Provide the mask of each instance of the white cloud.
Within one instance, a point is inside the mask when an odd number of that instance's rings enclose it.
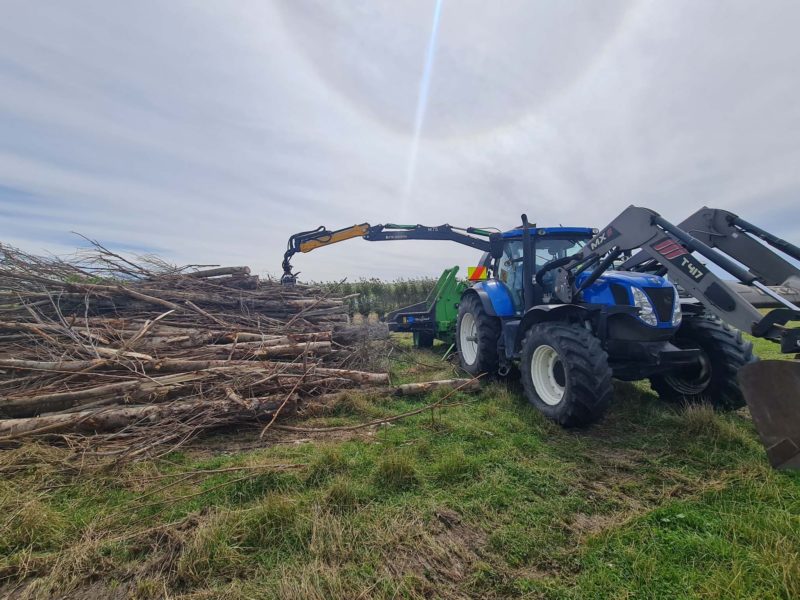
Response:
[[[120,246],[157,249],[174,262],[244,263],[275,275],[289,234],[324,224],[334,229],[358,222],[392,222],[406,211],[413,223],[515,226],[522,211],[541,224],[603,225],[629,203],[650,206],[677,222],[702,204],[729,208],[791,240],[800,239],[800,107],[795,70],[800,58],[800,44],[794,32],[800,9],[793,1],[709,2],[485,2],[444,0],[440,38],[414,185],[406,207],[403,193],[418,85],[433,12],[433,0],[406,2],[158,2],[116,3],[88,0],[81,2],[5,2],[0,33],[0,238],[28,249],[61,251],[69,246],[71,229]],[[435,275],[448,265],[474,263],[474,251],[442,242],[370,244],[356,240],[297,258],[296,265],[308,278]]]

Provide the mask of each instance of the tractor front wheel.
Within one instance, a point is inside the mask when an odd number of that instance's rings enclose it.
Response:
[[[458,311],[456,334],[456,342],[462,369],[473,376],[482,373],[494,374],[497,370],[499,362],[497,345],[500,333],[500,323],[497,318],[487,315],[478,297],[472,293],[461,300]]]
[[[588,426],[602,418],[610,404],[613,393],[612,384],[612,372],[608,364],[608,358],[599,341],[592,333],[580,325],[554,322],[536,324],[527,332],[522,347],[520,368],[526,397],[544,415],[563,426],[570,427]]]
[[[734,410],[746,404],[736,376],[739,369],[746,364],[758,360],[753,354],[751,343],[743,339],[741,332],[730,327],[715,316],[707,314],[685,317],[673,342],[677,346],[684,349],[699,349],[700,357],[697,365],[671,373],[655,375],[650,378],[651,386],[664,401],[694,403],[707,401],[716,408],[724,410]]]

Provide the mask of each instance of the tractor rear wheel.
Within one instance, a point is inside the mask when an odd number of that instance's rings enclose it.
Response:
[[[543,414],[563,426],[570,427],[588,426],[602,418],[610,404],[613,393],[612,382],[612,371],[608,363],[608,357],[597,337],[580,325],[555,322],[535,324],[526,334],[522,348],[520,365],[523,385],[527,399]]]
[[[746,404],[736,376],[739,369],[744,365],[759,360],[753,354],[751,343],[743,339],[741,332],[732,328],[713,315],[706,314],[685,317],[673,342],[677,346],[683,349],[699,349],[701,353],[699,365],[670,373],[655,375],[650,378],[651,386],[664,401],[694,403],[706,401],[716,408],[724,410],[735,410]]]
[[[500,323],[497,318],[487,315],[478,297],[473,294],[468,294],[459,304],[456,332],[456,343],[462,369],[473,376],[482,373],[494,374],[497,370],[499,364],[498,351],[498,341],[500,333]]]

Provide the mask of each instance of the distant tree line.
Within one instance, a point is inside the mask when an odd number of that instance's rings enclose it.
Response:
[[[365,316],[375,313],[380,317],[393,310],[412,304],[424,301],[435,286],[437,279],[431,278],[400,279],[392,281],[384,281],[377,278],[362,278],[357,281],[329,282],[318,282],[313,284],[322,288],[332,296],[341,297],[358,293],[357,297],[350,298],[348,302],[351,315],[359,314]]]

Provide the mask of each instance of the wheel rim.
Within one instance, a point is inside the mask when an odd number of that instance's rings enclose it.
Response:
[[[667,374],[664,377],[665,382],[677,392],[687,396],[695,396],[704,392],[708,386],[711,380],[711,364],[708,356],[700,347],[699,365],[682,369],[679,373]],[[698,349],[700,346],[683,343],[678,346],[684,349]]]
[[[478,349],[477,328],[474,316],[470,313],[465,313],[461,320],[459,341],[461,354],[462,358],[467,365],[471,365],[475,363],[477,358]]]
[[[534,350],[531,360],[531,376],[536,393],[543,402],[551,407],[561,403],[565,393],[566,379],[564,368],[557,351],[552,346],[542,344]]]

